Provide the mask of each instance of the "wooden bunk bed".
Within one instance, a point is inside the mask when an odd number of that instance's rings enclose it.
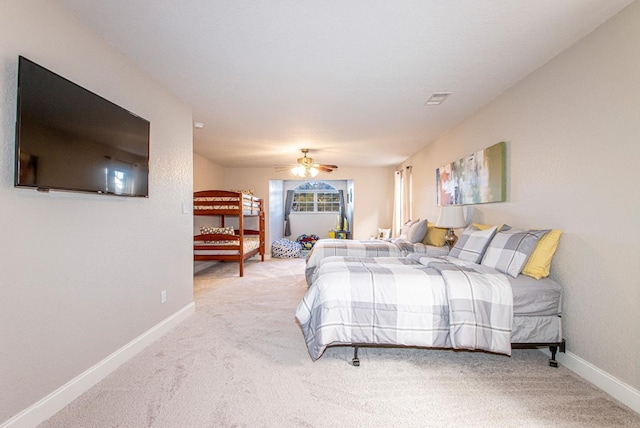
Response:
[[[215,233],[201,233],[194,236],[194,261],[239,261],[239,277],[244,276],[244,261],[257,254],[261,255],[261,261],[264,261],[265,247],[265,220],[262,199],[254,196],[238,192],[218,190],[195,191],[193,206],[194,216],[217,216],[220,220],[220,229],[226,228],[225,219],[230,218],[235,218],[238,224],[233,234]],[[252,223],[257,223],[257,229],[245,229],[245,223],[248,219]]]

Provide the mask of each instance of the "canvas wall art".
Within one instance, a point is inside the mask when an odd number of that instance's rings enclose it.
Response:
[[[438,206],[447,205],[464,205],[494,202],[501,202],[505,200],[506,187],[505,178],[505,143],[501,142],[490,147],[467,156],[456,161],[436,169],[437,195]]]

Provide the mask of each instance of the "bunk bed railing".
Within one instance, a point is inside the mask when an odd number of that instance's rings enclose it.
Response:
[[[262,200],[254,196],[237,192],[218,190],[209,190],[205,191],[194,192],[194,199],[193,204],[194,215],[240,215],[241,213],[245,215],[258,215],[262,210]]]

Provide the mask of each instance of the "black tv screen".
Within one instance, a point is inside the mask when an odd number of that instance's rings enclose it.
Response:
[[[149,147],[149,131],[150,125],[148,121],[21,56],[19,60],[16,130],[16,157],[15,186],[35,188],[39,190],[62,190],[126,196],[148,197]]]

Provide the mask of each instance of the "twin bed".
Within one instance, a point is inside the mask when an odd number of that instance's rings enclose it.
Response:
[[[321,239],[308,258],[307,273],[309,288],[296,312],[312,360],[319,359],[328,346],[352,346],[354,350],[353,365],[359,365],[358,348],[368,346],[395,346],[477,350],[510,355],[512,348],[548,346],[551,352],[550,365],[557,366],[556,353],[565,351],[561,321],[562,289],[558,283],[548,278],[535,279],[524,274],[510,275],[482,263],[466,260],[464,254],[452,251],[456,255],[427,254],[438,250],[404,246],[404,254],[374,253],[374,249],[386,248],[383,244],[366,241],[336,242]],[[363,248],[369,247],[368,255],[363,255]]]

